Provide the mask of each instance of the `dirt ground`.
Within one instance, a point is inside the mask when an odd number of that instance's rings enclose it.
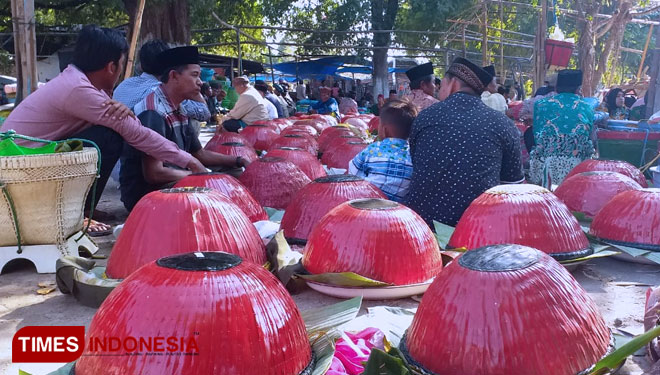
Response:
[[[29,262],[23,263],[19,262],[8,266],[0,276],[0,374],[17,375],[19,368],[32,374],[45,374],[60,367],[62,364],[11,364],[11,340],[15,332],[23,326],[54,325],[89,325],[96,309],[80,305],[72,296],[61,294],[58,290],[46,295],[37,295],[38,284],[42,282],[55,283],[54,274],[37,274],[34,268]],[[646,291],[650,286],[660,284],[660,267],[635,264],[609,259],[596,259],[581,266],[572,273],[596,302],[608,325],[614,330],[618,329],[633,334],[638,334],[643,331],[642,320]],[[109,223],[116,224],[124,221],[127,214],[119,202],[119,195],[116,182],[110,180],[99,206],[101,210],[117,215],[117,219]],[[301,311],[332,304],[341,301],[307,289],[293,297]],[[619,373],[625,375],[638,375],[649,369],[645,357],[633,357]],[[398,306],[408,308],[417,306],[417,302],[411,299],[391,301],[364,301],[362,314],[368,307],[382,305]],[[97,242],[100,247],[99,254],[109,255],[114,240],[113,236],[101,237]],[[104,265],[106,260],[98,260],[99,264]]]

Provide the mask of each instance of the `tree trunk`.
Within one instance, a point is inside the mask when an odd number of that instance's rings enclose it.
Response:
[[[180,44],[189,44],[191,39],[188,0],[147,0],[143,16],[140,37],[141,40],[147,40],[157,38],[169,43]],[[135,20],[134,19],[139,0],[123,0],[125,8],[130,18],[131,31]]]
[[[595,94],[597,84],[599,80],[594,80],[596,61],[595,40],[594,23],[595,17],[599,10],[599,5],[591,3],[587,8],[580,21],[580,36],[578,42],[578,49],[579,67],[583,73],[583,82],[582,91],[585,96],[590,96]]]
[[[389,47],[387,48],[381,48],[373,50],[373,70],[372,74],[373,78],[373,95],[375,99],[380,93],[387,97],[388,93],[388,66],[387,61],[388,51],[391,41],[391,33],[376,33],[373,37],[373,43],[374,47]],[[371,21],[373,30],[391,30],[394,26],[394,24],[399,5],[397,0],[389,0],[385,1],[379,0],[371,0]]]
[[[598,62],[598,66],[592,78],[591,85],[595,88],[602,78],[608,66],[614,66],[610,62],[610,57],[616,58],[623,38],[626,26],[632,18],[630,11],[633,5],[631,0],[624,0],[620,2],[617,10],[613,16],[611,28]]]

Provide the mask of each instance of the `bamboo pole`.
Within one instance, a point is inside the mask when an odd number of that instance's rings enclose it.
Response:
[[[17,71],[17,82],[16,105],[22,100],[37,89],[38,81],[36,62],[36,38],[35,31],[34,0],[12,0],[11,2],[14,39],[16,69]]]
[[[143,14],[146,0],[140,0],[138,7],[136,11],[135,20],[133,27],[131,38],[131,43],[129,48],[129,52],[124,77],[124,79],[130,78],[132,76],[137,46],[138,38],[140,33]]]
[[[648,48],[651,38],[654,26],[655,25],[651,25],[648,32],[645,44],[640,63],[636,77],[636,79],[638,82],[641,78],[645,60],[647,54]]]
[[[486,66],[489,65],[488,42],[488,12],[487,1],[489,0],[484,0],[483,5],[483,29],[482,34],[483,32],[482,43],[482,66]]]
[[[503,34],[504,33],[500,32],[500,72],[504,72],[504,49],[503,38]],[[500,25],[504,25],[503,20],[503,7],[502,0],[500,0],[499,9],[499,17]]]

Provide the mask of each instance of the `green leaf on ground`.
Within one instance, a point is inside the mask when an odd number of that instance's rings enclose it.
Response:
[[[442,250],[446,249],[448,243],[455,230],[455,228],[445,224],[435,221],[433,221],[434,226],[435,230],[435,235],[439,245]]]
[[[304,279],[325,284],[329,284],[337,286],[354,287],[375,287],[390,286],[390,284],[367,278],[352,272],[344,272],[340,273],[329,273],[310,275],[297,275]]]
[[[596,363],[589,373],[591,375],[596,375],[605,374],[609,371],[617,368],[621,362],[622,362],[628,357],[634,354],[638,350],[646,345],[656,337],[660,336],[660,326],[658,326],[636,337]]]

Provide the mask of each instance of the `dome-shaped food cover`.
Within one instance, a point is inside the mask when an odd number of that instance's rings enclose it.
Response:
[[[281,136],[274,140],[269,149],[269,151],[275,149],[283,147],[289,147],[300,148],[305,150],[315,157],[318,155],[318,143],[313,138],[308,135],[304,134],[287,134]]]
[[[299,125],[309,126],[313,127],[317,132],[317,134],[324,130],[326,128],[332,125],[324,119],[310,119],[312,118],[308,119],[298,120],[293,123],[294,126],[301,126]]]
[[[331,168],[335,168],[348,169],[349,162],[359,153],[367,147],[367,145],[361,142],[349,142],[345,144],[325,151],[323,154],[321,159],[321,163]]]
[[[239,180],[253,195],[262,206],[280,209],[285,209],[297,192],[311,181],[296,165],[281,158],[269,157],[264,157],[250,164],[239,178]]]
[[[574,259],[593,253],[588,240],[577,220],[566,206],[551,192],[537,185],[520,184],[518,185],[499,185],[488,190],[473,201],[461,217],[447,247],[474,249],[489,245],[512,243],[532,247],[543,251],[560,261]]]
[[[238,256],[222,252],[196,252],[162,258],[146,265],[126,279],[108,296],[94,316],[88,331],[83,354],[74,367],[76,375],[106,375],[223,374],[260,375],[309,374],[313,367],[313,357],[302,317],[290,295],[276,278],[261,266],[243,261]],[[108,351],[108,343],[113,338],[120,346],[118,351]]]
[[[249,145],[250,145],[257,150],[267,150],[275,139],[279,136],[277,132],[267,125],[251,125],[246,127],[239,133],[245,137]]]
[[[268,152],[268,157],[277,157],[291,162],[294,164],[309,177],[312,181],[316,179],[327,175],[320,161],[316,157],[311,155],[308,151],[301,148],[289,147],[282,147],[275,149],[271,148]]]
[[[324,152],[329,152],[336,148],[344,145],[350,142],[360,143],[364,143],[363,138],[353,135],[342,135],[332,139],[328,144]]]
[[[409,208],[395,202],[382,199],[359,199],[340,204],[325,215],[312,230],[305,248],[302,263],[306,270],[313,274],[349,272],[353,272],[368,278],[396,285],[407,285],[424,282],[436,276],[442,269],[441,255],[434,235],[421,217]]]
[[[304,125],[298,124],[286,128],[281,134],[283,135],[292,134],[300,134],[300,133],[309,135],[315,139],[319,137],[319,132],[314,126],[307,124]]]
[[[109,257],[106,272],[110,278],[123,279],[143,265],[165,256],[190,252],[220,249],[240,256],[244,259],[261,265],[266,262],[265,248],[256,228],[241,209],[222,194],[209,188],[172,188],[149,193],[139,201],[129,215]]]
[[[590,234],[603,240],[617,244],[655,251],[660,251],[660,188],[647,188],[646,189],[626,191],[618,194],[601,209],[595,217],[590,228]]]
[[[369,121],[368,126],[368,130],[372,133],[377,132],[380,124],[380,118],[379,116],[375,116]]]
[[[227,174],[213,173],[206,173],[192,174],[185,177],[174,186],[175,188],[188,187],[204,187],[211,188],[218,191],[226,196],[244,212],[251,222],[255,222],[264,220],[268,220],[268,216],[264,209],[246,188],[233,176]]]
[[[448,265],[436,278],[424,295],[412,323],[399,346],[411,362],[433,374],[510,375],[514,374],[575,375],[591,367],[609,351],[610,332],[592,299],[566,269],[542,252],[528,247],[516,245],[495,245],[469,251]]]
[[[352,117],[354,118],[349,118],[342,122],[351,125],[357,128],[365,131],[368,130],[368,124],[362,119],[358,117]]]
[[[247,145],[249,144],[245,137],[238,133],[224,131],[214,135],[205,146],[204,148],[208,150],[214,151],[215,148],[219,145],[232,142],[241,143]]]
[[[319,178],[301,189],[294,198],[287,208],[282,218],[281,227],[286,238],[295,242],[302,242],[307,240],[312,229],[319,221],[324,216],[331,210],[340,204],[352,200],[362,198],[386,198],[380,190],[372,184],[359,177],[351,175],[332,175],[325,177]]]
[[[238,142],[226,142],[221,144],[217,144],[212,148],[206,148],[208,150],[231,156],[239,156],[250,162],[250,163],[257,159],[257,155],[255,150],[250,145]]]
[[[332,126],[322,131],[318,139],[319,149],[320,152],[324,152],[332,140],[333,139],[340,136],[355,136],[355,134],[350,131],[350,129],[344,126]]]
[[[627,176],[631,178],[640,184],[644,188],[648,187],[648,183],[642,172],[633,165],[625,161],[613,160],[596,160],[590,159],[582,162],[571,170],[566,177],[567,178],[579,173],[596,171],[617,172]]]
[[[636,181],[622,174],[615,172],[607,172],[598,171],[594,172],[585,172],[573,175],[572,177],[565,179],[559,187],[553,192],[571,211],[584,213],[587,216],[593,218],[600,209],[615,196],[621,192],[631,190],[638,190],[642,188]]]
[[[278,123],[272,120],[260,120],[253,122],[252,125],[264,125],[269,127],[277,133],[280,134],[281,130],[286,127],[285,126],[285,125],[281,123]]]

